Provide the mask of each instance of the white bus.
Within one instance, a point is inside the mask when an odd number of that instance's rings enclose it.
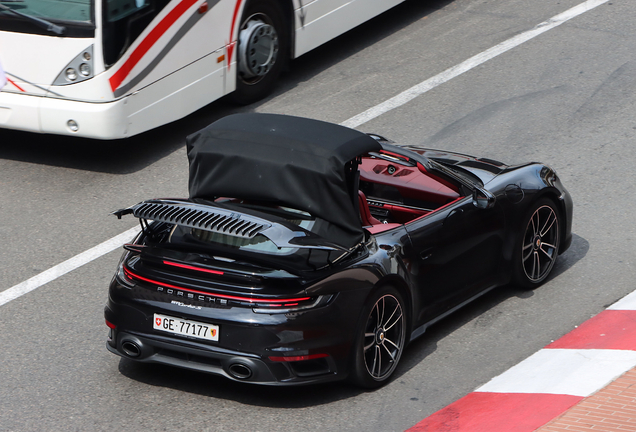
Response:
[[[286,62],[307,52],[398,4],[403,0],[0,0],[0,76],[0,84],[7,79],[0,92],[0,128],[103,139],[115,139],[129,137],[181,118],[229,93],[240,103],[249,103],[266,96]]]

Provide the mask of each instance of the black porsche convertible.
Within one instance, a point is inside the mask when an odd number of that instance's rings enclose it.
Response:
[[[104,317],[110,330],[106,347],[113,353],[136,361],[161,363],[221,375],[236,381],[273,385],[295,385],[347,379],[369,389],[389,381],[407,344],[440,319],[492,289],[511,282],[532,290],[548,278],[558,256],[571,244],[572,200],[553,169],[537,162],[511,166],[493,160],[411,146],[397,146],[382,137],[315,120],[272,114],[239,114],[223,118],[187,138],[189,165],[189,199],[152,199],[115,212],[118,217],[130,214],[139,219],[143,230],[125,249],[111,284]]]

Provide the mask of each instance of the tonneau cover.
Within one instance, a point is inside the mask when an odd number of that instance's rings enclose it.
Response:
[[[350,248],[362,240],[363,233],[355,202],[353,177],[346,174],[345,166],[351,160],[370,151],[378,151],[382,148],[376,140],[363,133],[338,125],[310,119],[282,115],[249,113],[232,115],[218,120],[202,130],[187,137],[187,146],[189,162],[189,189],[190,199],[212,200],[218,197],[228,197],[270,203],[294,208],[305,211],[332,224],[334,228],[320,234],[331,242]]]

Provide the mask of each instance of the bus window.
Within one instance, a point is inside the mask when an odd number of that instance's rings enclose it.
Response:
[[[107,0],[106,22],[111,22],[118,21],[132,14],[137,12],[150,5],[147,0]]]
[[[30,0],[28,1],[2,2],[4,10],[0,10],[0,30],[22,33],[28,33],[52,36],[61,36],[47,30],[40,24],[28,18],[31,17],[64,26],[64,37],[92,37],[94,33],[93,5],[95,0]],[[11,9],[14,13],[6,9]]]
[[[169,3],[169,0],[106,0],[104,4],[103,17],[103,48],[104,62],[107,68],[114,64],[124,53],[127,49],[143,31],[160,11]]]

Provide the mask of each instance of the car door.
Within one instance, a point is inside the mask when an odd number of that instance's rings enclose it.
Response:
[[[505,220],[501,208],[497,205],[487,209],[479,208],[474,205],[472,197],[464,197],[430,214],[405,225],[411,241],[404,251],[404,259],[409,263],[410,277],[415,286],[415,299],[416,313],[414,317],[415,325],[418,326],[433,319],[474,296],[497,282],[502,260],[502,239]]]

